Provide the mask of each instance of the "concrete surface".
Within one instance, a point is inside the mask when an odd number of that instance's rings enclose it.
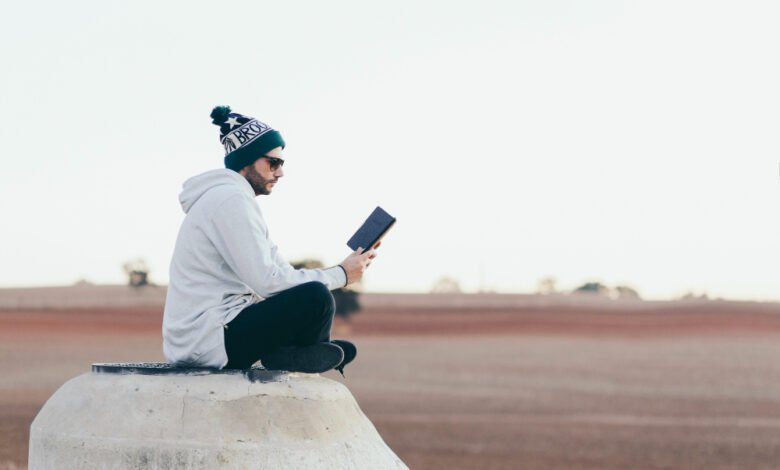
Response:
[[[337,468],[342,469],[401,469],[407,468],[384,442],[345,386],[335,381],[313,374],[285,374],[270,382],[253,382],[240,374],[175,375],[101,374],[95,372],[79,376],[65,383],[45,404],[30,427],[29,469],[212,469],[216,468],[277,469]]]

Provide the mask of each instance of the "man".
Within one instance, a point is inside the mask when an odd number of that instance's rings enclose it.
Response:
[[[254,118],[231,112],[230,107],[220,106],[211,111],[212,122],[221,127],[220,139],[225,149],[225,169],[212,170],[185,181],[179,200],[186,215],[180,229],[170,267],[170,279],[163,320],[163,350],[168,361],[179,365],[224,368],[247,368],[259,360],[269,369],[309,372],[322,372],[335,368],[343,372],[343,367],[356,357],[356,348],[351,343],[341,340],[330,341],[330,332],[335,306],[330,291],[359,280],[376,254],[374,250],[353,252],[339,265],[324,269],[295,269],[285,261],[269,237],[269,232],[255,197],[270,194],[283,175],[283,152],[285,144],[280,133]]]

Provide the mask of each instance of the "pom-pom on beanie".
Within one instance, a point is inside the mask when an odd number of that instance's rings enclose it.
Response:
[[[230,106],[216,106],[211,113],[212,123],[220,127],[220,141],[225,149],[225,156],[224,161],[225,167],[237,171],[251,164],[271,150],[277,147],[285,147],[285,143],[280,133],[266,124],[251,117],[232,112]]]

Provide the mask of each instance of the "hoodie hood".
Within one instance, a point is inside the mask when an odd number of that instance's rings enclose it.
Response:
[[[184,212],[188,213],[194,204],[205,194],[210,190],[216,187],[226,185],[233,186],[237,186],[247,191],[254,197],[254,193],[248,181],[238,173],[230,169],[215,169],[193,177],[184,182],[182,191],[179,196],[180,203]]]

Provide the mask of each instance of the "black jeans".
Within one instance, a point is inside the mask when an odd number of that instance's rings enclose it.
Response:
[[[238,369],[248,368],[265,354],[285,346],[305,346],[329,341],[335,307],[334,298],[324,283],[314,281],[296,286],[264,300],[245,309],[227,325],[224,334],[228,362],[225,368]]]

